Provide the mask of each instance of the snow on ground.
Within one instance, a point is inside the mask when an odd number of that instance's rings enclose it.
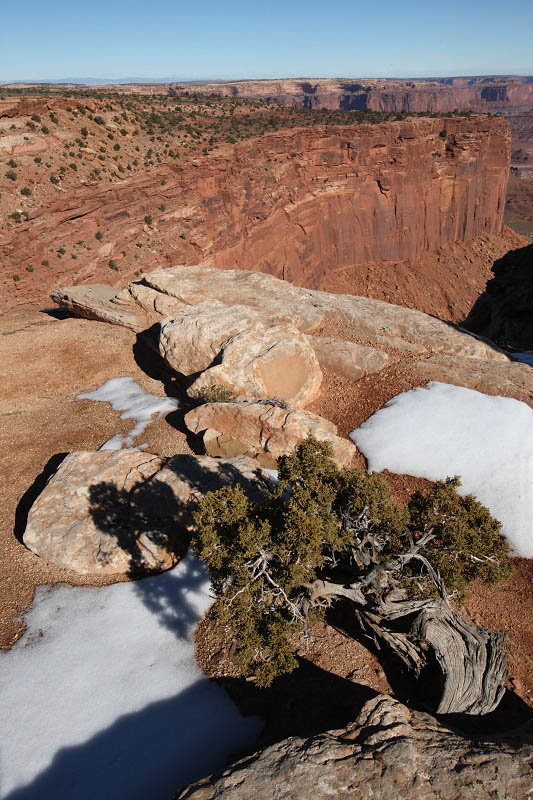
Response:
[[[533,351],[524,351],[522,352],[511,353],[511,356],[513,360],[527,364],[533,367]]]
[[[121,411],[120,419],[135,419],[135,425],[126,437],[117,434],[107,441],[99,450],[119,450],[123,447],[133,447],[133,439],[142,433],[157,413],[157,420],[165,414],[177,409],[180,401],[169,397],[161,397],[144,392],[132,377],[120,377],[108,380],[99,388],[91,392],[79,394],[76,399],[87,399],[97,401],[109,402],[114,410]],[[141,445],[135,449],[143,449]]]
[[[461,493],[475,495],[503,524],[502,532],[510,543],[515,554],[531,558],[533,554],[533,411],[524,403],[513,399],[486,395],[473,390],[431,381],[426,389],[416,388],[397,396],[349,435],[366,457],[370,471],[388,470],[400,474],[404,473],[433,480],[459,475],[462,482]]]
[[[254,740],[261,726],[257,718],[243,718],[224,691],[204,678],[194,658],[193,630],[212,601],[204,568],[190,555],[174,569],[156,577],[97,588],[67,586],[38,587],[32,605],[26,615],[27,631],[9,652],[0,652],[0,715],[2,734],[0,762],[0,798],[12,800],[125,800],[168,800],[179,786],[219,768],[234,751]]]

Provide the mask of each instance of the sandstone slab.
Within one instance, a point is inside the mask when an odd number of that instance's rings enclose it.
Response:
[[[255,399],[278,398],[295,407],[303,407],[312,401],[318,394],[322,380],[322,372],[315,354],[306,337],[292,324],[268,326],[258,324],[233,337],[223,346],[220,356],[220,363],[207,369],[195,380],[188,391],[191,396],[198,397],[209,387],[217,386],[227,387],[236,394]]]
[[[307,738],[293,737],[283,740],[233,764],[220,774],[202,780],[175,794],[175,800],[248,800],[252,797],[282,800],[379,800],[467,800],[508,800],[528,797],[531,791],[532,729],[531,722],[508,734],[497,737],[462,737],[428,714],[411,710],[389,696],[378,695],[364,705],[355,722],[344,729],[330,731]]]
[[[390,359],[388,354],[378,349],[364,346],[351,342],[331,337],[315,336],[310,335],[308,339],[318,359],[321,368],[326,368],[347,379],[356,381],[366,375],[378,372],[388,364]]]
[[[208,455],[225,457],[242,454],[251,456],[267,467],[275,467],[279,457],[290,452],[310,435],[321,441],[328,441],[332,446],[335,460],[339,466],[348,466],[357,450],[351,441],[337,436],[337,428],[333,423],[317,415],[307,411],[282,408],[278,406],[258,403],[209,403],[187,412],[185,422],[189,429],[195,433],[206,431],[204,442]]]
[[[533,406],[533,370],[530,366],[509,360],[488,362],[480,359],[453,358],[442,355],[435,355],[414,363],[415,374],[420,381],[438,381],[472,389],[491,395],[497,395],[514,398]]]
[[[75,452],[66,457],[30,510],[23,541],[28,548],[41,557],[82,574],[114,575],[119,574],[138,575],[163,571],[173,566],[186,551],[192,523],[191,504],[204,493],[224,485],[240,484],[256,499],[266,489],[267,483],[257,464],[245,457],[224,460],[185,455],[163,458],[135,450]]]

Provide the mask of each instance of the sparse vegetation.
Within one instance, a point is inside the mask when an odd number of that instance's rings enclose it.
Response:
[[[409,631],[413,616],[426,606],[438,609],[438,602],[446,604],[446,590],[460,592],[475,576],[492,583],[510,575],[507,543],[499,536],[500,525],[476,499],[457,495],[458,479],[440,481],[426,494],[414,493],[407,507],[399,507],[392,499],[386,479],[359,469],[339,469],[332,460],[329,444],[308,439],[292,454],[279,459],[279,483],[263,504],[250,501],[241,488],[222,488],[203,497],[195,513],[196,529],[192,544],[199,557],[206,561],[216,598],[215,614],[234,631],[238,657],[244,674],[254,677],[259,685],[268,686],[275,677],[296,667],[294,632],[305,629],[308,618],[324,612],[335,600],[352,601],[359,619],[378,639],[381,624],[385,643],[394,643],[405,617]],[[387,612],[394,601],[393,627],[387,624]]]

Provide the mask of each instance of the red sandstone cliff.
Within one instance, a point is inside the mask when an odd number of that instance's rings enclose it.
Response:
[[[272,99],[284,105],[312,108],[367,110],[397,112],[414,112],[425,111],[439,113],[460,110],[505,112],[515,110],[527,110],[533,108],[533,81],[527,78],[515,77],[481,77],[426,80],[349,80],[345,79],[269,80],[205,83],[196,84],[193,90],[220,95]],[[191,86],[177,85],[170,88],[170,92],[179,94],[191,91]]]
[[[103,281],[121,285],[138,273],[136,261],[121,262],[120,253],[143,243],[142,253],[149,253],[150,269],[166,265],[205,263],[227,268],[244,267],[271,273],[303,285],[318,286],[327,271],[365,263],[411,259],[450,242],[501,232],[510,154],[510,134],[503,118],[475,118],[419,119],[378,125],[303,128],[275,133],[218,149],[213,155],[158,167],[108,188],[81,186],[60,197],[52,206],[32,211],[29,219],[0,239],[0,260],[5,286],[10,286],[13,271],[22,275],[16,289],[22,299],[26,282],[35,281],[35,276],[24,274],[24,264],[39,264],[46,254],[70,242],[94,240],[96,231],[103,231],[105,245],[87,251],[74,263],[61,261],[63,271],[51,276],[45,269],[39,276],[43,293],[60,284]],[[161,205],[165,208],[148,227],[143,219]],[[109,272],[109,259],[117,257],[120,273]]]

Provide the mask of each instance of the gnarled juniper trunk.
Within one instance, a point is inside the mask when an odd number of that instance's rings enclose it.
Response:
[[[310,606],[341,596],[353,603],[357,620],[364,634],[370,637],[377,651],[394,654],[415,681],[423,681],[425,686],[437,687],[433,711],[440,714],[462,713],[485,714],[495,710],[503,696],[507,657],[504,632],[491,632],[466,621],[450,607],[442,578],[421,552],[434,537],[429,529],[404,553],[389,562],[373,562],[377,552],[371,533],[365,531],[364,548],[360,545],[355,557],[356,567],[364,567],[357,580],[347,583],[346,576],[335,579],[338,569],[333,569],[329,580],[318,580],[308,586]],[[421,562],[440,596],[421,600],[400,599],[404,594],[398,587],[398,576],[412,559]],[[430,705],[432,693],[422,690],[417,693]],[[359,526],[367,527],[366,514],[361,514],[358,521]]]
[[[428,601],[414,612],[408,607],[401,615],[401,609],[397,609],[394,628],[390,624],[390,617],[356,608],[356,615],[361,628],[372,640],[377,649],[385,653],[391,652],[400,659],[406,669],[414,678],[439,687],[438,702],[432,710],[440,714],[460,713],[483,714],[491,712],[498,706],[503,694],[507,657],[504,632],[492,632],[469,623],[451,609],[445,600],[439,598]],[[398,619],[405,619],[405,631],[398,630]],[[424,698],[424,692],[420,691],[419,696]]]

